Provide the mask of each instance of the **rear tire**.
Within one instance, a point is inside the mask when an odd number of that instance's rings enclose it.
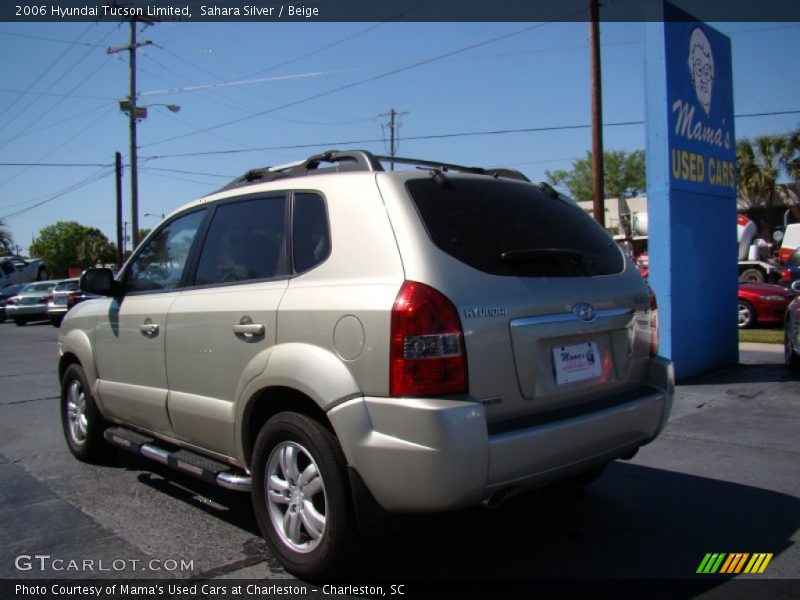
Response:
[[[112,453],[112,448],[103,437],[103,432],[109,425],[101,414],[93,398],[84,372],[81,366],[77,364],[71,364],[66,370],[61,382],[61,409],[62,425],[66,441],[70,451],[78,460],[91,463],[104,462]]]
[[[740,275],[739,279],[742,281],[754,282],[763,283],[765,280],[765,276],[764,272],[759,269],[755,268],[748,268],[743,271]]]
[[[287,571],[299,577],[314,579],[330,577],[342,573],[351,554],[346,548],[356,542],[357,536],[349,489],[344,456],[334,435],[317,421],[299,413],[284,412],[276,415],[264,424],[256,440],[251,465],[253,507],[261,532],[275,555]]]
[[[784,353],[785,363],[788,368],[793,371],[800,371],[800,356],[795,352],[791,342],[791,322],[789,318],[787,318],[784,327]]]
[[[756,321],[756,313],[754,307],[749,302],[742,300],[738,300],[738,327],[741,329],[750,328],[754,326]]]
[[[14,322],[16,326],[22,326],[26,325],[26,321],[22,319],[14,319]]]

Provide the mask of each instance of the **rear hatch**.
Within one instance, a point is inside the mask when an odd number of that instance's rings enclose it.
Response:
[[[568,416],[620,402],[636,394],[645,379],[650,352],[650,307],[647,287],[610,236],[577,205],[531,184],[488,177],[441,174],[406,179],[405,186],[422,232],[415,244],[428,247],[421,251],[398,236],[408,279],[421,281],[443,292],[457,308],[464,336],[470,394],[484,403],[489,421],[501,427],[526,415],[538,420]],[[413,239],[414,219],[408,219],[409,234]]]

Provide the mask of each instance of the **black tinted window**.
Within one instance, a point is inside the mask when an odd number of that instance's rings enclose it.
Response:
[[[206,211],[202,210],[183,215],[172,220],[155,233],[146,243],[128,269],[126,275],[126,287],[128,291],[137,291],[170,290],[176,288],[180,283],[184,269],[196,235]]]
[[[309,270],[324,261],[330,253],[330,238],[327,214],[324,200],[319,195],[307,193],[298,193],[294,198],[293,229],[293,246],[294,270],[299,273]]]
[[[514,276],[547,276],[566,277],[620,273],[625,263],[622,254],[610,236],[593,220],[575,205],[551,198],[531,185],[502,180],[449,178],[441,183],[432,178],[409,180],[407,187],[433,242],[446,253],[475,268],[491,274]]]
[[[206,240],[202,249],[195,279],[195,285],[203,285],[279,277],[286,274],[285,227],[285,196],[251,199],[217,206]]]

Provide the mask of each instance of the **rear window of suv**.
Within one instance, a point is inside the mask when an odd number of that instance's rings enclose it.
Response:
[[[615,274],[623,271],[624,261],[621,251],[607,232],[577,206],[548,196],[532,185],[495,179],[449,178],[446,173],[443,177],[408,180],[406,187],[422,219],[430,237],[437,247],[460,261],[481,271],[495,275],[514,276],[570,277]]]

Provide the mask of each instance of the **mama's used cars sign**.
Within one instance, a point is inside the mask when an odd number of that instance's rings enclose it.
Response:
[[[649,229],[650,283],[658,299],[660,331],[660,354],[673,360],[676,378],[680,379],[738,363],[736,228],[735,138],[733,114],[732,71],[730,40],[724,35],[667,2],[658,0],[650,5],[658,14],[645,22],[646,147]]]
[[[668,112],[669,116],[669,140],[670,188],[729,197],[736,196],[735,167],[735,149],[730,41],[727,37],[669,4],[665,4],[664,14]]]

